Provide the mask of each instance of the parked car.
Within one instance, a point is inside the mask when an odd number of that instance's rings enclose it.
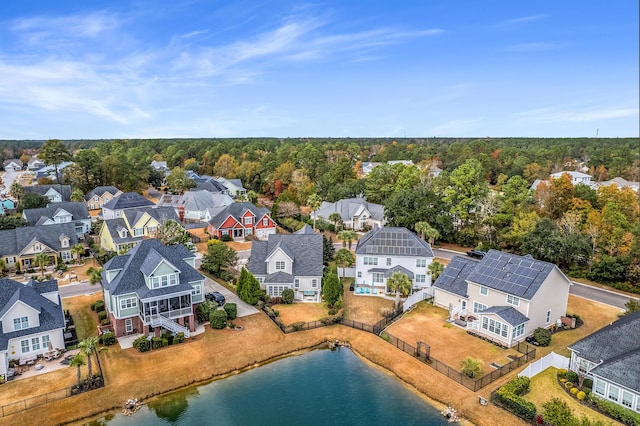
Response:
[[[220,292],[214,291],[215,292],[206,293],[205,296],[206,299],[216,303],[220,306],[224,305],[226,301],[224,296]]]
[[[349,291],[354,291],[354,283],[351,283],[349,289]]]
[[[483,259],[486,254],[486,252],[485,251],[477,250],[471,250],[466,252],[466,254],[470,257],[477,259]]]

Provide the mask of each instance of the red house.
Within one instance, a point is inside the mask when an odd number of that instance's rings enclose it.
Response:
[[[265,208],[258,208],[254,204],[247,202],[238,202],[227,206],[216,209],[212,212],[208,227],[208,231],[211,236],[215,236],[221,239],[224,235],[228,235],[235,239],[242,239],[253,234],[257,239],[267,239],[269,234],[276,234],[276,224],[270,216],[270,211]]]

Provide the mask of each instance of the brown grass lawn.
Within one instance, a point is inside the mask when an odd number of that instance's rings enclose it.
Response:
[[[383,312],[390,312],[393,310],[394,302],[380,297],[368,296],[356,296],[353,291],[349,291],[349,281],[345,280],[343,300],[344,302],[344,316],[345,318],[371,325],[375,324],[383,318]]]
[[[542,412],[542,404],[554,398],[558,398],[566,402],[573,411],[575,416],[578,418],[585,416],[592,420],[598,420],[602,422],[606,425],[619,423],[581,404],[574,398],[567,394],[559,385],[556,378],[557,372],[556,368],[550,367],[532,378],[531,383],[530,392],[523,396],[527,400],[535,404],[539,413]]]
[[[289,305],[283,304],[274,305],[273,309],[279,311],[279,316],[284,325],[290,325],[297,322],[308,322],[317,320],[328,315],[328,310],[325,304],[309,303],[294,303]]]
[[[422,341],[431,346],[431,356],[457,370],[460,366],[461,361],[468,356],[482,361],[484,374],[492,371],[491,363],[505,364],[509,362],[507,355],[516,355],[520,354],[514,349],[502,349],[490,343],[467,334],[462,328],[445,323],[448,313],[445,309],[439,308],[425,302],[421,302],[400,320],[390,326],[386,331],[392,335],[416,347],[416,341]]]
[[[92,303],[103,298],[101,293],[97,293],[90,296],[78,296],[76,297],[63,299],[63,309],[68,310],[72,317],[76,327],[76,331],[79,341],[90,336],[95,336],[97,333],[97,327],[98,321],[96,313],[90,309],[91,302]]]

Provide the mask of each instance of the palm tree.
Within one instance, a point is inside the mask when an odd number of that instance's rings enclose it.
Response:
[[[17,204],[20,204],[20,201],[25,192],[24,187],[20,184],[17,182],[15,182],[11,185],[10,190],[10,195],[15,198],[17,199]]]
[[[338,231],[337,238],[343,241],[343,243],[348,243],[348,247],[350,251],[351,248],[351,243],[357,238],[357,234],[353,231],[349,230],[343,230],[339,232]]]
[[[312,213],[317,211],[321,205],[322,204],[322,200],[320,196],[319,195],[314,193],[309,196],[307,200],[307,205],[310,209]],[[316,215],[313,216],[314,223],[313,221],[313,227],[315,231],[316,225]]]
[[[461,373],[466,375],[470,378],[474,379],[479,376],[483,374],[482,364],[481,360],[473,359],[470,357],[465,357],[461,362]]]
[[[85,362],[84,357],[82,353],[78,353],[71,359],[70,363],[70,367],[77,367],[77,377],[78,387],[80,387],[81,383],[81,372],[80,368],[85,365]]]
[[[342,222],[342,218],[340,214],[341,213],[333,212],[335,213],[331,213],[328,218],[330,221],[334,223],[334,228],[337,232],[338,228],[338,223],[340,223]]]
[[[408,276],[402,272],[396,271],[387,280],[387,286],[391,292],[395,292],[395,310],[399,310],[398,309],[400,298],[400,294],[406,297],[410,292],[412,288],[412,282]]]
[[[45,267],[49,264],[50,260],[50,256],[48,254],[44,253],[39,253],[34,256],[34,261],[35,263],[39,268],[42,276],[44,276]]]
[[[95,352],[97,358],[97,353],[98,337],[92,336],[85,339],[78,343],[78,347],[81,353],[85,355],[87,358],[88,375],[90,379],[92,376],[92,356]]]
[[[338,250],[334,258],[337,264],[339,264],[342,268],[351,267],[355,263],[355,259],[353,253],[349,250],[345,248],[340,248],[342,249]],[[343,274],[342,278],[344,278],[344,268],[343,270]]]
[[[80,263],[80,260],[85,251],[85,248],[83,244],[79,243],[74,245],[73,245],[70,250],[72,255],[76,261],[76,263]]]
[[[416,232],[418,232],[423,240],[428,240],[429,244],[433,245],[434,241],[440,237],[439,231],[431,226],[428,222],[421,221],[416,223],[414,227]]]
[[[89,277],[89,280],[90,284],[94,285],[101,281],[101,273],[103,272],[103,268],[98,268],[90,267],[87,269],[87,273]]]
[[[440,276],[444,269],[444,265],[436,260],[435,260],[428,266],[428,270],[432,278],[432,282],[433,282]]]

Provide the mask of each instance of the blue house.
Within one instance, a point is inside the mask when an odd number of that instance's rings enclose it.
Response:
[[[4,200],[0,200],[0,215],[7,214],[7,210],[12,210],[16,208],[15,202],[13,200],[9,199],[2,199]]]

